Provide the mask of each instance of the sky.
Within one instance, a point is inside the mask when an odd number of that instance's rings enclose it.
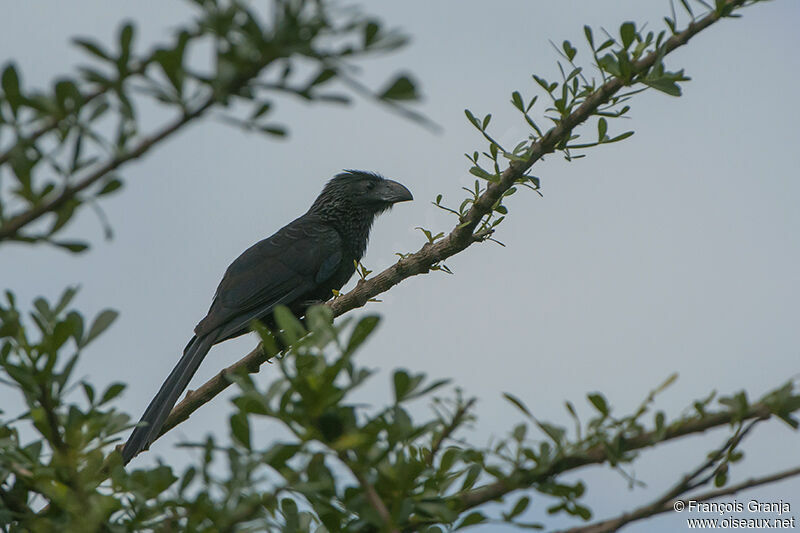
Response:
[[[506,201],[510,213],[496,236],[506,247],[484,243],[446,261],[455,274],[433,273],[408,279],[356,314],[380,312],[383,324],[358,357],[379,372],[360,394],[366,403],[387,403],[392,369],[402,367],[437,378],[448,377],[478,400],[475,428],[464,434],[478,445],[511,429],[521,417],[501,396],[504,391],[520,397],[540,419],[570,425],[563,403],[569,399],[585,417],[592,413],[585,394],[602,390],[619,415],[633,411],[647,394],[674,372],[680,379],[659,397],[657,407],[674,416],[713,390],[725,395],[744,389],[754,399],[798,375],[800,268],[798,152],[800,108],[793,103],[800,78],[799,2],[777,0],[745,9],[742,18],[716,24],[666,60],[692,78],[679,99],[652,91],[634,97],[629,120],[610,122],[610,134],[636,130],[629,140],[591,150],[586,158],[569,162],[554,154],[534,166],[544,197],[521,191]],[[408,186],[416,201],[396,206],[376,222],[364,265],[377,272],[395,262],[395,252],[416,251],[425,241],[417,226],[448,232],[454,221],[429,203],[439,194],[456,205],[473,181],[464,153],[486,148],[463,115],[493,113],[492,132],[501,143],[514,145],[529,133],[509,102],[512,90],[534,95],[533,73],[556,79],[556,54],[549,42],[568,39],[583,52],[583,24],[612,31],[628,19],[658,30],[671,9],[667,0],[596,1],[381,1],[366,3],[365,9],[411,36],[409,47],[363,64],[363,79],[375,87],[396,71],[412,72],[425,99],[415,108],[443,127],[437,134],[367,101],[343,108],[282,101],[274,116],[291,130],[285,141],[244,133],[208,117],[122,171],[126,188],[102,203],[115,232],[112,241],[103,240],[101,226],[91,212],[84,212],[64,235],[88,237],[94,248],[79,257],[41,247],[4,246],[0,258],[0,278],[24,303],[41,294],[54,300],[67,284],[82,286],[76,305],[88,316],[110,306],[122,312],[116,324],[84,354],[79,373],[97,383],[128,382],[118,407],[137,417],[165,378],[209,304],[224,269],[239,253],[304,212],[327,179],[345,167],[375,170]],[[47,85],[59,73],[70,72],[82,55],[66,43],[76,35],[111,43],[123,18],[137,22],[140,46],[164,40],[190,13],[185,3],[83,0],[69,3],[15,2],[0,20],[0,57],[17,61],[27,87]],[[590,484],[586,500],[599,520],[654,499],[727,437],[718,431],[643,453],[634,474],[648,486],[630,489],[626,478],[606,468],[590,468],[568,476]],[[745,441],[746,461],[732,471],[733,482],[795,466],[800,435],[772,420]],[[159,457],[178,466],[192,459],[174,443],[226,432],[230,403],[219,397],[137,459],[146,465]],[[192,383],[196,387],[254,347],[254,337],[246,336],[214,347]],[[800,517],[800,479],[742,493],[735,500],[788,501]],[[625,529],[634,533],[685,530],[685,514],[668,513]],[[548,502],[536,495],[525,519],[545,521],[551,528],[579,524],[544,513]],[[254,435],[265,443],[280,433],[266,425]],[[20,400],[0,388],[0,405]],[[258,380],[267,384],[271,368],[264,369]]]

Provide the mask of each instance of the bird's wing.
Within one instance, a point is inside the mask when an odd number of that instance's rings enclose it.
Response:
[[[220,284],[208,314],[196,327],[195,333],[200,336],[220,327],[217,339],[223,339],[247,327],[251,321],[269,314],[276,305],[289,304],[311,291],[335,273],[343,258],[341,237],[332,227],[301,217],[280,230],[272,236],[257,243],[247,250],[230,265]]]

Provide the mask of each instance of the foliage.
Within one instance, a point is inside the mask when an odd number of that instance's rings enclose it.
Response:
[[[672,16],[664,18],[665,28],[657,32],[641,27],[630,21],[623,22],[614,36],[603,28],[604,40],[597,39],[592,27],[584,26],[588,60],[580,65],[578,48],[566,39],[560,46],[551,43],[561,58],[557,63],[561,81],[552,81],[536,74],[531,75],[539,93],[529,97],[519,90],[512,91],[510,102],[531,133],[514,146],[502,146],[489,131],[492,113],[480,117],[468,109],[464,110],[467,120],[481,135],[488,144],[487,151],[475,151],[465,154],[470,163],[469,173],[477,178],[472,188],[462,187],[467,194],[457,207],[443,204],[444,194],[438,194],[433,203],[436,207],[456,216],[460,226],[473,228],[478,240],[489,240],[509,212],[504,200],[517,192],[519,186],[541,194],[541,179],[525,171],[546,153],[560,152],[567,161],[586,157],[584,150],[625,140],[635,133],[631,130],[616,134],[609,134],[609,121],[627,117],[631,107],[628,103],[634,95],[651,88],[675,97],[682,95],[679,84],[690,80],[681,69],[670,72],[663,61],[670,48],[683,44],[691,35],[692,25],[685,29],[679,28],[678,17],[673,8]],[[748,3],[718,0],[712,8],[704,2],[698,2],[709,9],[706,22],[739,15],[733,11]],[[485,197],[490,185],[502,186],[502,191],[483,212],[477,222],[470,221],[471,209]],[[502,184],[504,172],[512,170],[515,164],[522,169],[511,184]],[[584,134],[577,131],[579,126],[596,131],[595,140],[576,142]],[[430,243],[445,235],[421,228]],[[696,18],[689,2],[685,1],[682,5],[695,25]],[[439,261],[434,267],[445,270],[443,263]],[[543,123],[552,124],[548,129]]]
[[[228,426],[230,439],[185,444],[201,458],[181,471],[168,465],[125,470],[114,447],[132,420],[114,405],[125,386],[117,382],[101,390],[73,375],[81,353],[113,323],[117,313],[105,309],[89,322],[72,304],[77,289],[69,288],[53,303],[39,297],[24,313],[9,290],[0,306],[0,384],[18,391],[22,407],[3,407],[0,435],[0,526],[5,531],[446,531],[483,523],[505,523],[539,530],[547,525],[525,513],[534,497],[548,502],[548,512],[590,521],[586,484],[569,474],[583,466],[604,464],[634,482],[628,471],[644,449],[715,428],[726,428],[726,439],[707,454],[698,452],[698,465],[651,504],[589,527],[606,532],[662,511],[670,500],[691,492],[696,500],[796,475],[790,471],[730,487],[729,470],[744,457],[740,444],[756,424],[775,416],[797,430],[800,394],[791,381],[753,402],[744,392],[692,401],[683,414],[672,419],[654,406],[657,394],[674,381],[674,376],[655,389],[632,413],[619,415],[601,392],[587,394],[588,419],[569,401],[562,422],[544,421],[511,392],[503,395],[524,420],[487,446],[465,441],[466,431],[475,421],[474,400],[449,383],[399,368],[391,374],[391,392],[383,407],[361,405],[353,396],[374,373],[357,360],[380,320],[375,315],[333,323],[333,316],[351,308],[346,294],[329,306],[311,307],[303,323],[283,308],[276,311],[277,332],[253,324],[263,344],[254,361],[274,358],[277,376],[263,388],[247,374],[258,368],[249,359],[219,380],[239,387]],[[416,87],[407,75],[396,76],[380,91],[369,91],[353,78],[350,61],[402,46],[404,38],[357,10],[336,8],[324,1],[275,0],[266,16],[238,0],[194,0],[195,21],[176,30],[170,43],[143,54],[137,51],[134,25],[123,25],[112,48],[87,40],[75,40],[92,61],[75,76],[62,78],[48,91],[26,90],[16,65],[5,65],[0,78],[0,167],[10,169],[10,186],[0,192],[0,242],[50,243],[77,253],[88,245],[57,239],[76,211],[123,187],[116,171],[211,109],[221,110],[224,122],[276,138],[286,130],[271,119],[277,95],[288,94],[310,101],[345,103],[349,93],[329,92],[332,86],[392,105],[417,98]],[[610,123],[628,112],[630,98],[647,87],[678,97],[685,74],[665,67],[663,56],[709,25],[756,1],[718,0],[698,19],[686,0],[680,2],[693,21],[681,31],[674,13],[658,34],[623,22],[615,36],[597,40],[597,31],[585,27],[590,63],[579,67],[577,48],[566,40],[559,46],[561,81],[532,76],[541,94],[530,97],[512,91],[511,102],[530,129],[530,135],[513,148],[500,146],[489,131],[492,115],[465,114],[489,145],[485,151],[467,154],[475,183],[459,207],[446,207],[440,194],[433,203],[459,218],[451,234],[420,228],[427,242],[417,254],[401,254],[395,279],[357,265],[361,281],[353,293],[364,302],[408,276],[432,270],[450,271],[442,261],[472,243],[490,239],[509,211],[503,201],[522,185],[540,193],[540,179],[526,172],[543,155],[558,151],[570,162],[589,148],[626,139],[632,132],[609,134]],[[155,101],[173,114],[173,120],[148,130],[136,110]],[[281,442],[261,443],[252,437],[254,425],[281,425],[289,436]],[[188,55],[204,48],[213,50],[211,67],[199,71],[186,62]],[[579,127],[589,121],[593,141],[579,142]],[[692,493],[713,482],[717,493]],[[540,95],[550,101],[544,109],[537,105]],[[424,120],[403,108],[395,107],[408,117]]]
[[[351,93],[361,94],[397,108],[412,118],[423,119],[396,104],[418,97],[414,84],[405,73],[395,76],[379,91],[368,90],[353,77],[353,62],[403,46],[406,38],[356,10],[340,8],[331,3],[308,0],[275,0],[265,14],[239,0],[192,0],[196,15],[191,23],[176,29],[170,42],[143,53],[136,40],[136,25],[123,23],[112,47],[87,39],[73,40],[85,53],[88,63],[80,67],[78,74],[57,79],[49,91],[27,90],[17,66],[11,62],[2,68],[0,103],[0,164],[10,168],[11,185],[0,201],[0,241],[47,242],[76,253],[88,249],[88,243],[57,240],[58,234],[73,217],[77,209],[118,191],[124,183],[116,171],[210,110],[219,108],[223,122],[274,137],[286,136],[286,128],[272,118],[278,95],[289,95],[310,102],[349,103]],[[172,120],[147,131],[139,118],[138,108],[158,103]],[[199,69],[186,58],[212,50],[211,67]],[[41,218],[48,218],[33,229],[27,227]]]
[[[124,385],[115,383],[99,394],[89,382],[76,382],[72,373],[81,351],[114,319],[111,311],[102,311],[84,332],[82,314],[68,306],[76,290],[70,289],[53,305],[38,298],[29,316],[37,331],[31,335],[12,296],[0,310],[3,321],[0,365],[7,377],[3,383],[19,391],[28,409],[4,417],[0,445],[0,522],[6,529],[40,531],[139,530],[143,529],[213,531],[231,528],[295,531],[363,531],[441,526],[458,528],[493,520],[538,528],[544,524],[519,521],[532,496],[522,494],[496,519],[481,508],[515,489],[528,487],[551,502],[548,511],[588,519],[593,515],[582,499],[587,489],[583,482],[566,481],[562,474],[588,464],[605,462],[620,472],[638,456],[637,450],[711,427],[729,425],[734,436],[742,432],[747,421],[776,414],[796,428],[792,413],[800,409],[800,395],[792,382],[752,404],[743,393],[714,400],[713,396],[695,403],[686,414],[669,422],[662,411],[653,411],[654,396],[675,378],[658,387],[631,415],[615,416],[603,394],[592,393],[586,397],[596,414],[581,422],[572,403],[565,404],[575,430],[540,420],[514,395],[505,396],[528,419],[490,447],[474,446],[462,440],[463,429],[474,422],[473,402],[445,380],[432,381],[401,368],[392,374],[391,396],[383,409],[361,405],[352,396],[374,373],[357,363],[356,355],[380,322],[376,315],[334,323],[328,307],[312,307],[305,325],[283,308],[276,314],[280,338],[258,326],[267,354],[277,357],[279,376],[262,389],[246,374],[231,376],[240,388],[229,423],[230,445],[221,445],[213,440],[187,445],[202,452],[201,463],[178,472],[168,465],[125,471],[112,445],[129,426],[130,419],[113,406]],[[717,485],[726,483],[728,465],[743,458],[737,441],[724,445],[711,465]],[[251,437],[251,425],[266,423],[285,427],[292,438],[277,443],[257,444]],[[418,421],[412,403],[421,399],[432,401],[433,415]],[[279,355],[278,344],[292,346]]]

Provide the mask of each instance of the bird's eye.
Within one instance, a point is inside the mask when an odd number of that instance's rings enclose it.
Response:
[[[367,181],[366,190],[369,191],[370,191],[374,189],[376,184],[372,181],[368,182]]]

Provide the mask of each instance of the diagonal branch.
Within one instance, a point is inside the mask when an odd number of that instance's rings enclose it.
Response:
[[[531,486],[568,471],[594,464],[602,464],[610,459],[608,448],[604,443],[600,443],[580,453],[564,456],[544,469],[531,469],[519,470],[504,480],[493,482],[456,496],[456,507],[461,510],[466,510],[500,498],[517,489]],[[713,413],[680,422],[671,426],[662,434],[657,431],[648,431],[623,441],[622,453],[631,452],[690,435],[735,423],[753,419],[766,420],[772,416],[771,408],[762,401],[751,405],[747,412],[736,414],[729,411]],[[796,410],[800,410],[799,405]]]
[[[569,139],[573,129],[588,119],[626,85],[626,81],[618,77],[612,77],[598,88],[576,109],[542,137],[529,146],[527,159],[511,162],[498,181],[490,183],[456,227],[445,237],[433,243],[426,243],[418,251],[403,258],[393,265],[368,280],[359,282],[353,290],[329,303],[335,317],[364,306],[368,301],[410,277],[429,272],[433,266],[461,252],[474,243],[484,241],[487,236],[475,231],[483,217],[492,212],[494,205],[518,180],[522,179],[528,169],[542,157],[553,152],[559,144]],[[173,409],[164,426],[161,435],[186,419],[201,406],[228,387],[231,383],[227,376],[244,368],[248,373],[255,373],[265,360],[260,349],[256,348],[238,362],[223,370],[195,391],[190,393]],[[682,32],[676,33],[664,42],[660,49],[632,63],[631,80],[654,65],[662,58],[687,43],[694,36],[720,20],[721,16],[713,12],[692,22]],[[732,9],[743,6],[748,0],[728,0],[725,7]]]
[[[651,503],[638,508],[613,519],[589,525],[570,529],[565,533],[607,533],[615,531],[629,523],[647,518],[658,512],[668,502],[672,501],[677,497],[709,482],[726,463],[721,461],[725,455],[736,448],[757,423],[764,419],[758,418],[753,420],[745,427],[741,428],[705,461],[693,471],[682,478],[675,486]],[[711,474],[700,478],[703,473],[713,468]]]
[[[152,135],[143,139],[132,149],[114,157],[88,175],[71,185],[65,187],[51,199],[43,203],[9,219],[0,228],[0,240],[9,239],[15,237],[20,229],[45,215],[58,209],[79,193],[122,165],[145,154],[154,146],[181,129],[188,123],[201,116],[217,101],[212,97],[194,109],[183,114],[177,119]]]
[[[647,509],[648,513],[636,519],[646,518],[667,512],[675,511],[677,502],[693,501],[698,502],[707,501],[734,494],[747,489],[770,484],[800,475],[800,467],[795,467],[766,476],[749,479],[741,483],[699,494],[686,499],[674,499],[664,502],[659,506],[648,505],[632,512],[631,514],[639,514],[641,510]],[[560,533],[596,533],[614,531],[631,520],[623,521],[626,514],[621,516],[592,524],[566,530]]]

